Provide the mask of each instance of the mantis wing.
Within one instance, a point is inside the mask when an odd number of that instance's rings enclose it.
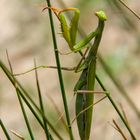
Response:
[[[93,106],[94,95],[89,93],[78,94],[76,98],[76,115],[78,116],[77,118],[77,122],[79,133],[81,140],[89,140],[91,127],[92,123],[92,115],[93,109],[92,104]],[[96,63],[96,59],[92,59],[88,67],[89,68],[84,69],[77,84],[76,85],[75,90],[94,90],[95,77]],[[79,115],[79,112],[82,112],[83,110],[84,112]],[[84,111],[85,110],[87,111]]]

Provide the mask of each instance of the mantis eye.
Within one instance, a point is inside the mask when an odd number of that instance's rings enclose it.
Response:
[[[96,12],[95,14],[99,19],[103,21],[107,20],[107,17],[104,11],[101,10],[101,11]]]

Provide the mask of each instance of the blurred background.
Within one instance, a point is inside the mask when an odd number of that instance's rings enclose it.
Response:
[[[138,110],[140,111],[140,72],[139,74],[140,68],[140,21],[120,3],[116,0],[72,0],[74,1],[66,0],[51,0],[53,6],[58,8],[71,7],[75,7],[79,8],[81,12],[79,25],[86,34],[92,31],[94,31],[97,25],[97,17],[93,14],[98,10],[103,9],[106,13],[108,17],[99,50],[99,56],[104,60],[105,64],[109,67],[117,82],[122,85],[127,94],[134,103]],[[14,73],[22,73],[34,67],[33,61],[34,57],[37,61],[37,65],[56,65],[54,55],[50,24],[47,11],[41,12],[46,3],[42,0],[14,0],[10,1],[6,0],[1,0],[0,3],[0,59],[8,66],[6,51],[7,49],[11,61]],[[29,140],[29,138],[15,90],[1,69],[0,71],[0,116],[8,130],[13,130]],[[46,113],[51,121],[59,128],[60,133],[68,140],[68,135],[65,129],[58,120],[59,116],[55,109],[55,104],[62,114],[64,110],[63,106],[57,72],[56,70],[48,69],[38,69],[39,77]],[[131,139],[125,127],[120,120],[116,112],[108,100],[107,98],[95,106],[93,118],[93,125],[91,139],[102,140],[121,140],[122,138],[120,135],[110,124],[112,124],[112,119],[116,120],[129,139]],[[129,123],[138,139],[140,136],[140,117],[138,117],[128,101],[115,85],[110,77],[106,72],[105,68],[99,59],[97,59],[98,64],[97,69],[97,73],[100,77],[108,90],[118,105],[122,105],[127,117]],[[72,72],[63,71],[63,78],[64,78],[67,97],[71,118],[75,118],[74,107],[75,97],[73,97],[73,88],[80,75]],[[31,95],[36,102],[38,102],[35,76],[34,72],[30,72],[30,73],[23,75],[17,77],[18,79]],[[54,19],[57,39],[59,50],[62,52],[68,52],[69,50],[67,44],[60,33],[61,31],[59,21],[54,15]],[[69,67],[75,66],[79,60],[79,55],[75,54],[60,56],[62,66]],[[32,127],[35,133],[36,139],[45,139],[44,133],[41,127],[36,123],[35,119],[31,114],[29,110],[27,109]],[[140,13],[140,0],[124,0],[128,5],[138,13]],[[76,137],[77,134],[77,140],[79,140],[76,122],[74,122],[73,126]],[[0,140],[6,140],[2,131],[0,128]],[[103,96],[99,95],[95,95],[95,102]],[[18,138],[10,132],[11,136],[14,140],[18,140]],[[100,86],[96,83],[96,89],[101,90]],[[80,38],[80,34],[77,38],[77,43]]]

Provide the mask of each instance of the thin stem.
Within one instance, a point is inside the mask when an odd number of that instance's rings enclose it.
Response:
[[[104,96],[104,97],[100,99],[93,104],[90,105],[83,110],[79,112],[76,116],[72,121],[71,124],[72,125],[77,118],[86,111],[88,110],[103,100],[108,96]]]
[[[55,34],[54,24],[53,22],[52,13],[50,9],[48,9],[49,13],[50,22],[52,34],[54,50],[55,54],[56,62],[58,69],[57,68],[58,72],[58,73],[60,85],[62,95],[64,107],[67,121],[68,126],[70,126],[69,129],[69,133],[71,140],[74,140],[72,129],[70,125],[70,117],[68,109],[67,101],[65,91],[63,80],[62,75],[60,63],[58,52],[59,51],[55,51],[58,50],[57,45]],[[46,1],[48,5],[48,7],[52,7],[51,6],[50,0],[46,0]]]
[[[12,130],[10,130],[15,136],[21,140],[25,140],[25,138],[16,132]]]
[[[105,94],[108,98],[111,103],[117,112],[123,122],[130,134],[133,139],[134,140],[136,140],[136,138],[130,127],[128,125],[126,121],[120,111],[112,98],[108,92],[105,92]],[[99,84],[100,82],[100,85],[104,91],[107,91],[105,87],[101,81],[97,76],[96,78],[98,82]]]
[[[140,20],[140,16],[133,10],[123,1],[121,0],[117,0],[124,6],[134,15]]]
[[[49,96],[47,96],[49,100],[50,100],[54,107],[58,115],[59,116],[57,122],[56,121],[56,125],[57,123],[60,119],[63,124],[68,134],[69,132],[69,131],[65,120],[63,116],[64,114],[64,110],[62,114],[58,107],[58,105],[57,105],[52,97],[48,95]]]
[[[37,69],[35,69],[36,82],[38,93],[39,100],[40,106],[42,113],[42,117],[44,125],[44,130],[46,135],[46,139],[49,140],[50,140],[50,136],[47,124],[46,125],[45,116],[44,118],[45,114],[43,104],[43,102],[40,88],[38,76],[37,71]],[[34,59],[34,64],[36,68],[36,62]]]
[[[116,78],[112,73],[110,69],[106,64],[100,54],[98,54],[98,56],[99,60],[105,71],[111,79],[116,86],[120,92],[121,95],[124,96],[124,97],[127,101],[131,107],[132,107],[136,114],[137,114],[138,118],[140,118],[140,111],[139,110],[131,99],[128,95],[126,91],[119,80],[119,79]]]
[[[115,129],[121,134],[124,140],[128,140],[119,126],[113,118],[113,122],[116,127]]]
[[[7,139],[7,140],[11,140],[11,139],[3,123],[1,119],[0,120],[0,124],[5,135]]]
[[[124,9],[125,7],[122,6],[118,1],[119,0],[106,0],[106,1],[109,5],[109,6],[113,11],[114,13],[114,10],[118,12],[118,10],[120,14],[121,13],[119,17],[126,26],[128,28],[132,28],[134,31],[136,29],[135,26],[134,22],[130,19],[130,17],[126,12]]]
[[[22,111],[25,121],[29,134],[31,138],[31,140],[34,140],[34,136],[31,129],[28,119],[28,117],[27,116],[22,102],[19,91],[16,85],[16,81],[14,79],[14,86],[16,90],[17,95],[20,105]],[[7,57],[10,68],[12,75],[13,73],[13,71],[11,63],[9,57],[7,49],[6,51]]]
[[[31,138],[31,140],[34,140],[34,136],[31,129],[27,116],[22,102],[19,91],[18,91],[16,87],[16,90],[18,98],[21,108],[25,121],[27,128]]]
[[[14,76],[18,76],[26,74],[33,71],[34,70],[42,68],[46,68],[57,69],[59,67],[55,66],[50,66],[40,65],[42,66],[37,66],[28,70],[24,72],[13,74]],[[76,67],[71,67],[73,68],[67,67],[61,67],[62,70],[73,71],[74,71]]]

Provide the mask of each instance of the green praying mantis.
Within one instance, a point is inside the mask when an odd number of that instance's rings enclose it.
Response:
[[[87,44],[94,38],[95,38],[94,43],[90,49],[87,56],[83,61],[83,62],[78,65],[78,68],[75,69],[78,71],[82,71],[81,75],[79,79],[74,88],[74,92],[76,92],[82,90],[83,92],[82,94],[76,94],[76,115],[77,115],[83,110],[87,108],[93,104],[94,96],[94,95],[87,92],[85,94],[84,91],[93,91],[94,89],[95,80],[96,64],[96,56],[99,45],[104,27],[104,22],[108,19],[103,11],[96,12],[96,16],[98,17],[98,26],[94,32],[92,32],[88,35],[82,40],[80,42],[76,43],[77,32],[78,28],[78,24],[80,13],[79,9],[73,8],[69,8],[58,11],[60,10],[53,8],[51,8],[60,21],[61,26],[62,34],[64,38],[67,42],[72,52],[81,52],[82,49],[87,47]],[[83,113],[77,117],[77,123],[80,136],[81,140],[89,140],[91,127],[92,121],[92,117],[93,107],[91,107]],[[74,14],[70,24],[69,26],[65,17],[64,12],[68,11],[72,11],[70,10],[74,11]]]
[[[61,26],[62,34],[68,45],[71,51],[76,53],[78,52],[81,54],[82,58],[80,62],[77,67],[74,68],[75,72],[81,72],[80,78],[79,79],[74,88],[74,92],[76,96],[76,101],[75,105],[76,109],[77,122],[79,133],[81,140],[89,140],[91,128],[93,107],[94,94],[90,94],[94,92],[95,77],[96,69],[96,57],[100,41],[101,41],[102,34],[104,27],[104,23],[107,19],[106,15],[105,15],[104,11],[99,11],[94,14],[98,17],[98,25],[96,29],[79,42],[77,44],[76,42],[78,27],[78,25],[80,13],[79,9],[75,8],[70,8],[59,10],[57,8],[51,7],[44,7],[43,11],[46,9],[51,9],[57,17],[60,22]],[[64,12],[68,12],[66,11],[74,11],[74,14],[71,20],[70,24],[69,25],[67,21]],[[88,47],[88,43],[95,37],[93,45],[87,50],[85,54],[82,53],[81,50]],[[79,113],[83,111],[84,109],[85,111],[79,115]],[[89,108],[88,109],[89,106],[93,106]],[[82,95],[81,93],[80,91],[82,91]]]

